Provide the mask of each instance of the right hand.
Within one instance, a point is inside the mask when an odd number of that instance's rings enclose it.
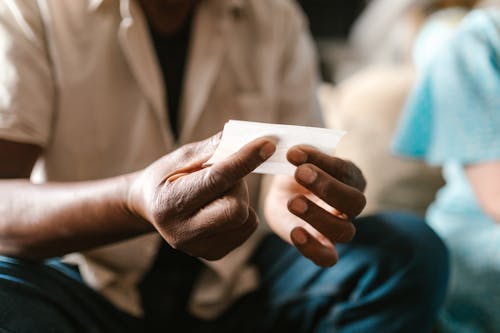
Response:
[[[276,148],[274,142],[268,138],[256,139],[226,160],[203,169],[202,164],[212,155],[220,140],[221,136],[217,135],[207,140],[187,145],[161,158],[142,171],[131,176],[127,205],[128,210],[151,223],[170,246],[193,256],[211,260],[218,260],[240,245],[254,232],[258,224],[258,219],[254,210],[250,207],[247,186],[243,178],[251,172],[273,154]],[[172,177],[181,172],[183,176],[172,181]]]

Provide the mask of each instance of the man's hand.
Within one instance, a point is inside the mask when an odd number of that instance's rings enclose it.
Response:
[[[366,184],[361,172],[353,163],[324,154],[308,146],[296,146],[289,150],[287,156],[288,160],[297,167],[294,178],[285,176],[276,176],[265,201],[265,216],[272,229],[283,239],[294,244],[302,254],[320,266],[330,266],[336,263],[339,258],[334,243],[351,241],[355,234],[355,228],[352,221],[362,210],[367,202],[363,193]]]
[[[251,172],[273,154],[276,148],[274,142],[267,138],[258,139],[250,143],[226,160],[206,168],[202,167],[214,151],[220,139],[216,136],[205,141],[185,146],[159,160],[140,173],[132,176],[132,183],[128,203],[128,210],[151,223],[167,242],[173,247],[190,255],[211,260],[220,259],[245,241],[256,229],[258,221],[255,211],[250,207],[247,187],[243,178]],[[176,169],[181,164],[183,169]]]

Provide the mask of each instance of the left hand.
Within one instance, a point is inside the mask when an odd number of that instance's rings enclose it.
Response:
[[[366,183],[361,171],[351,162],[327,155],[311,147],[301,145],[290,148],[287,154],[288,160],[297,167],[294,177],[284,176],[275,176],[270,189],[264,203],[264,213],[269,225],[278,236],[292,244],[305,256],[318,265],[325,267],[333,265],[337,262],[338,256],[335,246],[337,242],[343,243],[351,241],[355,234],[355,228],[352,221],[360,213],[367,202],[363,193]]]

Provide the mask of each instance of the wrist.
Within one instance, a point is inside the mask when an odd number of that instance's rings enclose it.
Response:
[[[135,172],[118,177],[120,198],[120,209],[127,218],[137,220],[139,226],[141,226],[147,231],[151,231],[154,229],[148,219],[144,211],[142,202],[143,198],[139,184],[138,179],[142,174],[141,172]]]

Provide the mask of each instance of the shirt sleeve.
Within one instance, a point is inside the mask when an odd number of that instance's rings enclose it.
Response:
[[[5,140],[36,144],[44,147],[49,139],[51,126],[54,110],[54,90],[53,77],[44,35],[44,30],[39,10],[36,1],[28,0],[18,1],[0,1],[0,138]]]
[[[500,51],[500,11],[477,11],[468,16],[447,46],[443,48],[430,65],[424,68],[410,98],[402,118],[393,147],[396,153],[412,157],[422,158],[433,164],[442,164],[446,161],[455,161],[463,164],[500,159],[500,153]]]
[[[310,126],[323,126],[323,122],[317,97],[317,92],[319,80],[318,75],[318,67],[316,51],[308,27],[306,19],[298,7],[291,1],[288,5],[288,18],[284,24],[283,35],[284,47],[282,53],[280,71],[280,79],[281,85],[279,89],[278,114],[278,121],[282,123]]]

